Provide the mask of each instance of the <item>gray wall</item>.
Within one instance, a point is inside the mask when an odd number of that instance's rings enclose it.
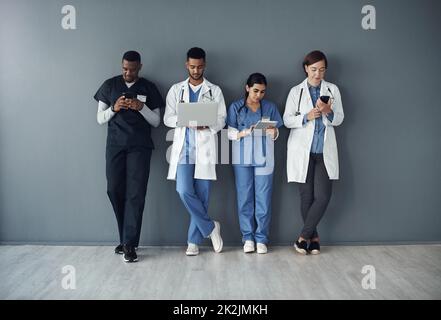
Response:
[[[223,88],[227,104],[241,96],[244,82],[249,73],[258,71],[267,75],[269,82],[267,97],[277,103],[282,113],[289,89],[305,77],[299,67],[304,54],[316,48],[327,53],[331,64],[326,79],[340,86],[346,118],[343,125],[337,128],[342,178],[334,184],[334,194],[326,215],[319,228],[323,242],[332,243],[439,242],[441,238],[440,191],[441,161],[439,73],[441,69],[439,54],[440,44],[436,34],[440,29],[440,1],[358,1],[348,0],[322,1],[258,0],[230,1],[198,0],[124,1],[25,1],[1,0],[0,5],[0,241],[4,243],[116,243],[116,223],[106,192],[104,152],[107,127],[96,123],[96,104],[91,97],[103,80],[120,73],[120,59],[124,50],[133,49],[141,51],[144,64],[142,75],[156,82],[164,95],[172,84],[187,77],[184,67],[186,49],[196,45],[205,48],[208,55],[206,77]],[[167,168],[165,153],[171,142],[164,141],[167,130],[162,124],[152,135],[157,146],[153,158],[142,231],[142,244],[185,244],[189,218],[175,191],[175,183],[166,180]],[[292,242],[301,226],[297,185],[287,183],[285,161],[288,130],[284,128],[276,146],[277,157],[271,237],[272,243],[285,244]],[[222,222],[225,241],[230,244],[240,244],[232,167],[220,164],[217,170],[219,179],[213,184],[209,214]],[[361,28],[361,7],[366,4],[374,4],[377,11],[377,30],[366,31]],[[61,28],[61,7],[65,4],[75,5],[77,12],[77,30],[66,31]]]

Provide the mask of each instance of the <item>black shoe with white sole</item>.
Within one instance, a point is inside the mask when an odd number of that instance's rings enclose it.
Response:
[[[314,255],[320,254],[320,246],[319,242],[315,241],[311,241],[308,248],[309,253],[313,254]]]
[[[308,249],[307,242],[304,240],[299,242],[298,240],[297,240],[294,245],[296,251],[301,254],[306,255],[308,253]]]
[[[137,262],[138,260],[137,253],[136,255],[135,247],[131,246],[124,245],[123,247],[124,255],[123,254],[124,261],[129,263],[133,262]]]
[[[123,254],[123,246],[122,244],[118,244],[120,245],[116,246],[114,250],[115,254]]]

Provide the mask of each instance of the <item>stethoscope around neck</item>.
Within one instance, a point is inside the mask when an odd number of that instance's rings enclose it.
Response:
[[[181,89],[180,94],[180,98],[179,102],[182,103],[184,103],[184,98],[183,100],[184,92],[184,86],[182,86]],[[211,87],[209,90],[209,96],[210,94],[209,100],[212,101],[214,100],[212,93]],[[202,97],[203,99],[205,96],[205,94],[203,94]]]
[[[244,102],[242,106],[237,110],[236,115],[237,119],[237,123],[241,125],[242,126],[244,126],[244,124],[242,121],[241,113],[244,108],[246,113],[249,111],[246,105],[246,100],[244,100]],[[260,110],[260,119],[264,118],[263,117],[262,104],[263,103],[259,102],[260,105],[258,109]]]
[[[300,105],[302,97],[303,92],[303,88],[301,88],[300,96],[299,97],[297,111],[295,112],[295,116],[297,116],[301,114],[300,111]],[[328,86],[327,89],[329,92],[333,100],[335,100],[334,97],[334,96]]]

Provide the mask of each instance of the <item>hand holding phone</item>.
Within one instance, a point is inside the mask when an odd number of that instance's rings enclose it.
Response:
[[[114,105],[112,109],[114,112],[118,112],[122,109],[128,109],[129,107],[123,94],[122,96],[118,98]]]
[[[137,99],[137,94],[136,94],[132,92],[124,92],[123,95],[125,99],[126,104],[129,110],[130,109],[137,111],[141,110],[143,107],[143,103]]]
[[[320,96],[319,101],[317,101],[317,106],[320,111],[321,112],[326,115],[332,111],[329,101],[330,100],[330,96]]]
[[[330,96],[326,96],[327,95],[323,96],[320,96],[320,100],[326,104],[327,104],[330,98]]]

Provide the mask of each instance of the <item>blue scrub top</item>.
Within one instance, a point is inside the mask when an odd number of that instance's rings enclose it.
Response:
[[[261,130],[256,130],[252,135],[242,138],[238,141],[233,141],[232,152],[233,165],[246,166],[274,166],[274,152],[272,139],[266,139],[266,136],[262,135]],[[246,105],[242,108],[245,99],[241,99],[231,104],[228,111],[227,122],[228,126],[235,128],[240,131],[247,129],[252,125],[256,124],[263,117],[267,117],[272,121],[277,121],[277,129],[283,125],[283,121],[276,105],[270,101],[264,100],[261,101],[261,106],[254,112]],[[271,150],[267,150],[267,142],[270,149]]]
[[[183,152],[181,152],[179,163],[182,164],[196,164],[196,138],[195,140],[196,134],[196,129],[190,128],[186,128],[185,138],[185,142]],[[198,102],[198,99],[201,88],[194,92],[189,84],[189,102],[191,103]]]

